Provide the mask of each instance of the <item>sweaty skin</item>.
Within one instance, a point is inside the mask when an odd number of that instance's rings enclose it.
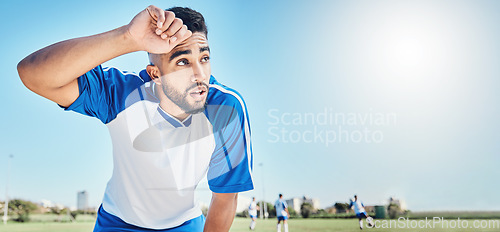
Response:
[[[150,54],[150,59],[154,65],[147,65],[147,71],[157,85],[156,93],[160,93],[160,107],[171,115],[182,121],[192,113],[198,112],[204,108],[208,91],[208,86],[211,73],[210,61],[210,53],[207,39],[205,35],[201,33],[194,33],[192,36],[177,46],[167,54]],[[186,105],[187,109],[183,109],[182,104]]]

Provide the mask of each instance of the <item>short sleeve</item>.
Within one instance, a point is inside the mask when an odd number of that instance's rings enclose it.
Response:
[[[71,110],[88,116],[95,117],[102,121],[103,123],[107,123],[113,120],[119,112],[121,112],[125,107],[125,100],[130,93],[144,83],[144,80],[138,75],[134,73],[123,72],[115,68],[103,68],[99,65],[93,69],[78,78],[79,96],[69,107],[65,108],[65,110]]]
[[[245,104],[239,94],[232,90],[226,89],[220,86],[215,85],[209,90],[215,92],[209,98],[209,103],[205,111],[213,127],[215,143],[215,148],[210,163],[207,176],[210,189],[214,192],[219,193],[233,193],[251,190],[254,189],[252,175],[252,154],[250,138],[250,126]]]

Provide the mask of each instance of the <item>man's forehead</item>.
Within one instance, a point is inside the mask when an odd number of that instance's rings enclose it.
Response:
[[[190,37],[175,47],[168,53],[159,54],[159,55],[162,60],[166,59],[167,60],[172,60],[174,54],[179,55],[178,53],[186,54],[188,54],[182,51],[190,51],[187,53],[192,53],[191,52],[191,50],[198,51],[202,48],[208,48],[208,41],[205,35],[201,33],[196,32]]]
[[[172,49],[172,51],[167,54],[167,57],[172,56],[170,55],[174,54],[179,51],[192,50],[198,50],[203,47],[208,47],[208,42],[205,36],[203,35],[197,35],[200,33],[195,33],[197,34],[194,34],[189,38],[184,41]]]
[[[194,45],[198,45],[200,47],[207,47],[208,45],[208,41],[205,35],[201,33],[197,32],[192,34],[192,36],[185,40],[175,47],[174,48],[172,51],[178,50],[182,50]]]

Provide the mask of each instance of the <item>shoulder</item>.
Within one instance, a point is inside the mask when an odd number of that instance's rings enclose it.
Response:
[[[138,74],[134,72],[132,72],[121,70],[115,67],[105,67],[97,66],[97,67],[90,71],[90,73],[96,74],[100,72],[102,72],[103,76],[104,79],[108,79],[114,81],[121,81],[127,83],[135,83],[139,85],[147,82],[151,81],[151,79],[145,70],[142,71]]]
[[[117,115],[119,113],[125,109],[125,104],[126,100],[132,92],[151,80],[146,73],[137,74],[132,72],[122,71],[113,67],[103,67],[100,65],[87,72],[78,78],[78,82],[79,96],[70,106],[64,109],[75,111],[90,116],[96,117],[104,123],[107,123],[113,120]]]
[[[99,97],[103,97],[102,94],[106,94],[110,96],[109,99],[115,101],[125,98],[135,89],[150,81],[149,75],[144,71],[139,74],[133,72],[123,71],[113,67],[103,67],[100,65],[81,76],[79,79],[80,95],[84,90],[88,90],[90,94],[94,94]]]
[[[245,102],[241,94],[235,90],[224,85],[216,81],[214,77],[211,75],[209,87],[209,92],[207,98],[207,111],[206,111],[208,118],[212,121],[216,119],[219,121],[226,123],[236,118],[240,118],[240,122],[248,121],[248,115]]]
[[[245,103],[243,98],[241,94],[237,91],[220,83],[211,75],[209,86],[209,93],[207,99],[208,104],[212,104],[234,106],[239,106],[244,107]]]

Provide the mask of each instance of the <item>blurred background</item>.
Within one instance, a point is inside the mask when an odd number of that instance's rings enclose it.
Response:
[[[397,200],[400,208],[413,211],[499,211],[500,138],[498,116],[500,112],[500,42],[500,1],[490,1],[194,1],[36,1],[0,1],[1,52],[0,65],[3,75],[0,96],[4,100],[0,123],[0,201],[7,199],[2,190],[8,188],[9,199],[21,199],[60,208],[77,209],[79,197],[91,210],[99,207],[106,184],[112,173],[111,141],[106,128],[99,120],[63,110],[53,103],[31,92],[21,83],[16,70],[17,63],[32,52],[59,41],[108,31],[126,24],[150,3],[165,9],[172,6],[188,6],[202,13],[207,21],[211,53],[212,73],[220,82],[237,90],[244,96],[249,113],[252,133],[255,190],[240,194],[240,201],[247,202],[254,195],[258,201],[275,202],[279,193],[292,202],[310,202],[316,210],[334,208],[335,203],[346,203],[356,193],[366,206],[387,205]],[[103,64],[138,73],[149,63],[145,52],[136,52],[112,60]],[[205,182],[200,184],[198,195],[202,207],[210,203],[210,193]]]

